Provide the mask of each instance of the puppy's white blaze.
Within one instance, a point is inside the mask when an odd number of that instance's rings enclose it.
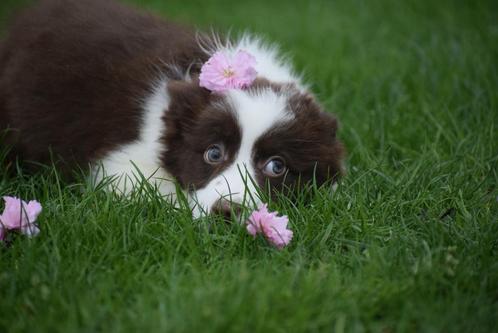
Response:
[[[102,180],[106,176],[113,176],[117,178],[112,185],[118,191],[124,194],[129,194],[140,179],[140,172],[152,184],[158,187],[161,194],[175,194],[175,187],[172,178],[164,169],[160,167],[160,163],[158,159],[162,152],[163,147],[159,141],[165,130],[164,123],[161,119],[165,110],[169,103],[169,97],[166,91],[166,80],[160,80],[154,87],[151,95],[144,100],[143,107],[144,112],[141,124],[138,140],[129,144],[124,145],[111,152],[100,161],[93,169],[94,178],[98,181]]]
[[[254,199],[254,203],[260,202],[255,194],[256,189],[250,177],[254,177],[254,172],[250,166],[235,162],[226,170],[215,178],[205,187],[197,191],[189,198],[191,207],[193,208],[193,216],[197,218],[204,214],[208,214],[217,200],[221,198],[231,202],[250,204]]]
[[[278,95],[269,89],[265,89],[255,94],[240,90],[232,90],[227,93],[227,97],[236,113],[239,126],[242,132],[242,138],[240,148],[233,164],[226,170],[211,181],[203,188],[197,191],[192,199],[196,206],[193,215],[197,217],[204,212],[209,212],[211,208],[220,197],[225,198],[230,201],[249,205],[260,202],[254,184],[256,177],[253,162],[253,148],[255,143],[261,136],[278,123],[285,122],[292,119],[293,115],[286,108],[287,103],[286,96]]]

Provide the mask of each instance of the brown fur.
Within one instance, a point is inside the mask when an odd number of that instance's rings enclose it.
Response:
[[[0,57],[0,131],[8,127],[15,129],[8,137],[8,142],[15,145],[18,155],[27,160],[45,163],[50,161],[49,147],[54,155],[60,157],[67,162],[86,163],[97,159],[113,148],[136,139],[142,111],[139,99],[144,96],[160,71],[169,73],[164,64],[174,63],[184,70],[192,63],[197,64],[204,62],[206,57],[198,47],[193,32],[184,28],[107,0],[46,0],[23,13],[12,26]],[[198,70],[198,65],[191,70]]]

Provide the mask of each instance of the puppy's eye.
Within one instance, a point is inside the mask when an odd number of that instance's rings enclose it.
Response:
[[[264,174],[270,177],[278,177],[283,175],[287,170],[285,163],[282,158],[278,157],[272,157],[265,165],[263,169]]]
[[[220,144],[216,144],[211,146],[205,151],[204,155],[204,159],[206,163],[211,164],[218,164],[224,161],[225,159],[225,155],[224,146]]]

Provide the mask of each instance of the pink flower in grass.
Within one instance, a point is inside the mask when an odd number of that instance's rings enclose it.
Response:
[[[262,233],[268,241],[278,248],[281,249],[290,242],[293,236],[293,232],[287,228],[288,220],[288,216],[277,216],[278,212],[268,212],[267,204],[263,204],[248,217],[247,224],[247,230],[254,238],[258,233]]]
[[[257,73],[254,67],[256,63],[254,56],[242,50],[240,50],[232,56],[224,52],[217,52],[202,66],[199,78],[200,80],[200,86],[205,88],[214,92],[223,92],[229,89],[241,89],[250,86],[257,76]]]
[[[4,196],[5,206],[4,212],[0,216],[0,222],[2,226],[0,232],[1,237],[5,236],[5,232],[8,230],[18,229],[24,234],[30,236],[34,236],[39,233],[39,229],[35,223],[38,216],[42,212],[42,207],[40,203],[34,200],[27,203],[19,198],[14,197]]]

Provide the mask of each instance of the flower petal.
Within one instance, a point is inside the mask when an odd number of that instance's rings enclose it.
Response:
[[[34,223],[30,223],[20,228],[21,233],[29,237],[33,237],[38,235],[40,232],[40,230],[38,226]]]
[[[243,50],[239,50],[235,55],[233,59],[232,65],[235,69],[236,68],[244,69],[256,66],[257,62],[254,56],[247,52]]]
[[[249,234],[255,237],[258,231],[257,225],[258,224],[250,222],[252,223],[248,223],[246,228]]]
[[[3,196],[5,203],[5,207],[4,212],[0,215],[0,219],[5,229],[21,229],[28,227],[28,225],[34,223],[41,212],[42,208],[41,204],[37,201],[33,200],[28,203],[16,197]]]
[[[34,223],[38,217],[42,210],[42,206],[41,205],[38,201],[34,200],[31,201],[30,200],[26,207],[26,210],[28,217],[30,223]]]
[[[223,92],[229,89],[237,89],[244,88],[250,85],[256,77],[257,73],[254,67],[256,63],[254,56],[240,49],[238,52],[231,56],[225,52],[217,52],[203,65],[199,76],[200,86],[215,92]]]
[[[293,232],[290,230],[285,229],[283,230],[278,230],[274,229],[273,231],[267,234],[267,239],[274,245],[278,248],[280,249],[289,244],[293,236]]]
[[[262,233],[268,241],[276,247],[280,249],[282,248],[290,242],[293,236],[293,232],[287,228],[288,222],[288,216],[278,216],[278,212],[269,212],[266,203],[259,206],[258,210],[253,211],[247,221],[247,231],[254,236],[258,233]]]
[[[20,199],[15,197],[4,196],[3,198],[5,202],[5,207],[4,211],[2,215],[0,215],[0,219],[5,227],[8,229],[15,229],[20,228],[24,225],[28,223],[25,206],[26,206],[26,203]]]

